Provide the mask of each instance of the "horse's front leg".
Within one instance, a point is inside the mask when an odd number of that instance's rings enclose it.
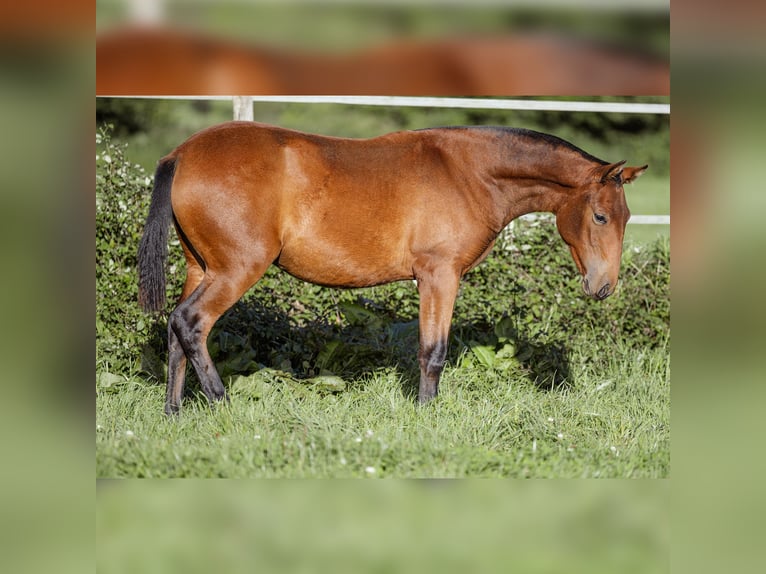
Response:
[[[461,275],[450,268],[439,268],[418,275],[417,280],[420,297],[419,327],[420,331],[418,357],[421,371],[418,398],[419,403],[423,404],[434,398],[438,393],[439,380],[447,355],[449,334],[452,315]]]

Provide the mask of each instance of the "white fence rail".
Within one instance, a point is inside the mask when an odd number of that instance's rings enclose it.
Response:
[[[670,225],[670,215],[631,215],[628,224],[651,225]],[[532,220],[549,218],[553,219],[553,214],[547,213],[530,213],[532,214],[523,215],[518,218],[524,220]]]
[[[558,111],[603,113],[608,112],[670,115],[670,104],[651,103],[548,100],[534,100],[512,99],[432,97],[378,96],[222,96],[115,96],[122,97],[153,99],[206,100],[249,100],[255,103],[264,102],[287,103],[362,105],[377,106],[428,107],[538,111]]]
[[[647,114],[670,114],[670,104],[635,103],[629,102],[599,102],[556,100],[532,100],[510,99],[431,97],[375,96],[252,96],[253,102],[311,103],[331,103],[352,105],[453,108],[540,111],[597,112],[636,113]]]

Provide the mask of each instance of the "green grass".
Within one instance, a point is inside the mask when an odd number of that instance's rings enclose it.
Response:
[[[608,358],[595,363],[584,348],[571,356],[570,379],[554,389],[542,389],[526,377],[478,367],[446,366],[437,400],[422,408],[413,402],[413,372],[402,372],[395,367],[383,368],[347,382],[340,392],[292,379],[275,377],[269,369],[235,379],[229,404],[210,407],[199,394],[186,398],[180,417],[168,418],[162,412],[164,393],[163,387],[140,377],[103,376],[97,399],[97,476],[102,477],[610,477],[623,478],[669,476],[669,358],[665,347],[641,353],[618,349]]]

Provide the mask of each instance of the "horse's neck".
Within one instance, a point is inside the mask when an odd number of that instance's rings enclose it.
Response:
[[[536,212],[545,212],[556,213],[568,196],[567,192],[545,181],[523,180],[511,180],[504,180],[499,187],[500,191],[498,203],[502,213],[503,226],[507,225],[511,220],[526,214]]]
[[[526,150],[520,147],[518,152],[509,157],[508,148],[504,149],[500,146],[494,146],[492,155],[493,161],[488,167],[488,173],[495,184],[494,199],[503,214],[503,225],[524,214],[535,212],[549,212],[554,213],[576,193],[593,164],[567,149],[545,148],[541,145],[526,146]]]

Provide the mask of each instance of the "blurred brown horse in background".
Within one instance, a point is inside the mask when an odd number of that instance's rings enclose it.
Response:
[[[420,297],[419,402],[435,398],[446,354],[453,307],[462,276],[486,258],[499,233],[513,218],[535,211],[555,212],[558,230],[571,251],[586,293],[599,301],[610,295],[617,285],[625,226],[630,216],[622,185],[633,181],[647,169],[602,161],[557,137],[522,129],[483,127],[440,128],[399,132],[364,140],[313,135],[252,122],[229,122],[195,134],[158,163],[148,219],[139,249],[139,298],[145,311],[165,308],[165,267],[168,227],[174,223],[187,263],[187,278],[180,300],[168,321],[169,350],[166,413],[180,410],[188,357],[209,400],[224,399],[226,392],[206,347],[207,336],[216,321],[274,264],[302,280],[330,287],[362,287],[415,278]]]
[[[97,95],[349,95],[453,95],[457,96],[520,95],[668,95],[670,87],[669,62],[637,51],[549,34],[520,33],[512,36],[484,37],[457,37],[429,40],[400,40],[362,51],[347,53],[302,52],[249,44],[168,28],[126,28],[100,34],[97,38]]]

